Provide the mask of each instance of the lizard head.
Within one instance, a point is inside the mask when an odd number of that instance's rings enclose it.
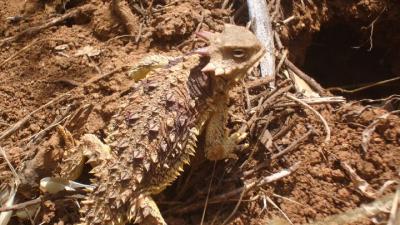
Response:
[[[197,35],[209,42],[209,46],[195,50],[196,53],[210,57],[209,63],[202,69],[202,72],[212,73],[216,76],[221,76],[227,79],[239,80],[239,79],[252,69],[265,53],[265,49],[253,33],[243,27],[229,24],[225,24],[223,32],[219,33],[215,33],[204,31],[198,32]]]

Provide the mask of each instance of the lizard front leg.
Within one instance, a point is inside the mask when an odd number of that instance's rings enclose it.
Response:
[[[211,115],[206,125],[205,130],[205,155],[207,159],[212,160],[219,160],[228,158],[237,159],[237,155],[233,152],[237,149],[239,143],[247,137],[247,133],[235,132],[229,136],[229,132],[226,127],[228,116],[228,108],[225,101],[221,101],[216,108],[216,109]]]

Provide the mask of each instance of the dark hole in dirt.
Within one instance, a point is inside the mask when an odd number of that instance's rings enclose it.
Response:
[[[66,2],[64,7],[65,9],[66,10],[82,5],[86,4],[86,0],[85,1],[79,0],[70,0]]]
[[[371,49],[369,37],[370,33],[370,29],[363,29],[364,24],[358,23],[340,22],[342,23],[329,23],[321,27],[321,30],[313,36],[313,40],[307,50],[303,67],[306,73],[313,77],[326,88],[333,87],[339,87],[348,90],[353,90],[380,81],[390,79],[400,75],[395,73],[396,62],[393,61],[393,53],[399,49],[395,49],[388,43],[393,43],[393,38],[388,35],[382,35],[380,31],[375,27],[373,38],[373,45]],[[388,84],[366,89],[352,93],[344,93],[332,90],[333,93],[345,96],[351,98],[381,98],[396,93],[400,93],[399,88],[400,80]],[[385,24],[374,25],[383,28]]]

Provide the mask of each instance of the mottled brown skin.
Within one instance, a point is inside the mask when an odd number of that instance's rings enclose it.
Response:
[[[225,25],[225,30],[221,33],[200,32],[199,35],[209,41],[209,47],[197,50],[195,55],[184,57],[181,63],[173,63],[165,68],[149,72],[146,77],[135,84],[132,92],[121,99],[120,109],[113,117],[107,129],[107,137],[104,144],[93,135],[88,134],[83,137],[79,146],[93,167],[92,173],[96,176],[92,181],[96,187],[81,204],[82,224],[92,225],[97,224],[124,224],[129,221],[142,224],[166,224],[150,195],[158,193],[175,180],[182,170],[183,165],[189,163],[190,156],[194,154],[198,135],[205,131],[205,154],[208,159],[217,160],[236,157],[233,151],[235,147],[246,135],[236,133],[229,137],[225,126],[227,114],[228,91],[260,60],[265,50],[252,33],[244,28],[232,25]],[[205,61],[200,58],[209,58],[209,63],[203,67]]]

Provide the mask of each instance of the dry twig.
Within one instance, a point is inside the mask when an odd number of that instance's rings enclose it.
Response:
[[[250,183],[246,184],[242,187],[214,197],[209,199],[209,204],[214,204],[226,201],[233,197],[238,195],[245,191],[245,193],[257,187],[261,187],[266,185],[267,184],[278,180],[290,175],[291,174],[300,167],[300,162],[297,162],[292,166],[286,169],[284,169],[276,173],[269,176],[263,178],[257,181],[254,181]],[[187,213],[196,210],[204,205],[200,202],[195,203],[182,208],[174,210],[171,210],[170,213],[178,214]]]
[[[3,44],[12,42],[17,41],[23,37],[31,37],[45,29],[49,28],[58,24],[65,21],[66,20],[71,18],[78,17],[85,14],[90,14],[94,12],[96,8],[95,6],[91,4],[87,4],[79,7],[58,17],[53,19],[46,23],[39,26],[33,27],[31,27],[21,32],[14,36],[10,37],[0,40],[0,46],[4,45]]]
[[[397,110],[390,112],[383,115],[379,117],[370,124],[367,127],[362,133],[362,141],[361,145],[364,152],[366,153],[368,150],[369,143],[372,135],[375,130],[376,127],[382,120],[386,120],[388,117],[389,116],[393,114],[398,113],[400,112],[400,110]]]
[[[307,132],[307,133],[302,136],[297,140],[293,142],[287,147],[283,150],[277,153],[272,155],[271,158],[272,160],[276,159],[281,156],[295,149],[299,144],[305,140],[311,135],[315,133],[312,129]]]
[[[288,93],[287,92],[286,97],[287,97],[292,100],[302,105],[313,112],[322,122],[325,128],[326,132],[326,137],[324,141],[326,143],[330,141],[331,135],[331,131],[328,124],[322,115],[317,111],[309,105],[303,101]]]
[[[9,128],[0,134],[0,141],[6,138],[7,138],[20,129],[25,125],[34,114],[47,107],[59,101],[68,96],[70,95],[66,94],[63,94],[53,99],[44,105],[41,106],[27,115]]]
[[[266,49],[266,57],[260,62],[261,72],[261,76],[275,76],[275,49],[273,37],[273,32],[272,28],[271,19],[267,5],[266,0],[247,0],[248,9],[249,11],[250,21],[255,21],[251,24],[254,32],[260,41],[262,42]]]
[[[284,62],[287,67],[291,70],[298,76],[302,79],[312,88],[316,91],[319,93],[317,94],[324,95],[325,93],[325,89],[312,78],[299,69],[298,67],[293,64],[290,60],[286,58]]]

